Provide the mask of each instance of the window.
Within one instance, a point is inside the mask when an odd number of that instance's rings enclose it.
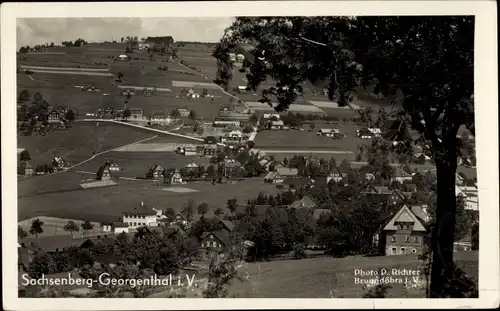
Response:
[[[405,236],[405,241],[406,243],[410,242],[410,236]]]
[[[406,254],[406,248],[405,247],[401,247],[401,253]]]
[[[394,247],[392,249],[392,254],[396,254],[397,253],[397,249],[398,248]]]
[[[418,251],[416,249],[412,249],[412,253],[416,253]]]
[[[414,237],[413,238],[413,242],[418,243],[419,242],[419,238],[416,236]]]
[[[391,242],[396,242],[396,240],[395,236],[391,236]]]
[[[214,248],[217,247],[217,243],[214,239],[214,241],[212,241],[212,245]]]
[[[133,225],[136,226],[137,226],[137,222],[134,222]]]

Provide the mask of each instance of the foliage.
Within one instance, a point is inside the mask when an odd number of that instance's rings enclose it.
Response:
[[[94,226],[90,221],[87,220],[81,224],[82,229],[85,231],[92,230]]]
[[[43,274],[47,274],[55,272],[55,265],[50,255],[42,251],[36,251],[29,265],[28,272],[29,276],[33,278],[40,278]]]
[[[79,227],[76,223],[72,221],[68,221],[68,223],[62,228],[66,231],[69,231],[70,233],[77,232],[79,231]]]
[[[18,231],[17,229],[18,235],[18,237],[21,239],[23,239],[27,237],[28,235],[28,234],[24,229],[19,226],[18,227]]]
[[[35,237],[38,237],[39,234],[43,233],[43,224],[45,223],[37,218],[31,222],[31,224],[29,232],[31,235],[35,235]]]
[[[75,114],[73,110],[69,109],[68,110],[65,115],[65,118],[69,121],[71,122],[72,121],[75,119]]]
[[[125,109],[123,112],[123,118],[127,119],[128,118],[131,116],[131,112],[130,109]]]
[[[20,102],[25,102],[30,100],[31,96],[31,95],[28,89],[23,89],[20,93],[18,98]]]
[[[27,161],[31,160],[31,157],[29,151],[26,149],[24,150],[20,153],[20,161]]]
[[[296,245],[293,250],[293,255],[294,259],[302,259],[307,258],[307,254],[305,249],[303,245]]]

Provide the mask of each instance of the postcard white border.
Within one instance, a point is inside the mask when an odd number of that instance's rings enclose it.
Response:
[[[238,2],[127,3],[2,3],[1,8],[1,75],[2,123],[2,216],[4,309],[9,310],[125,310],[152,309],[174,310],[231,309],[312,308],[316,309],[385,308],[491,308],[499,305],[499,233],[498,178],[498,123],[496,5],[495,1],[280,1]],[[36,299],[32,298],[18,299],[17,292],[16,240],[11,238],[16,236],[17,214],[16,159],[15,117],[16,87],[15,53],[16,41],[16,18],[107,17],[200,17],[255,16],[260,15],[274,16],[325,15],[476,15],[475,86],[478,176],[481,224],[480,228],[479,281],[480,299],[277,299],[206,299],[201,303],[199,299],[177,299],[173,304],[171,299],[89,299],[84,302],[80,299]]]

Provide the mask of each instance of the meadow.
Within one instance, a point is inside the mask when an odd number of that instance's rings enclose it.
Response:
[[[61,156],[66,160],[72,162],[79,162],[90,158],[93,154],[112,149],[157,135],[158,134],[143,130],[103,122],[97,127],[95,123],[74,123],[71,128],[60,130],[54,130],[50,132],[45,136],[38,135],[28,136],[18,136],[18,148],[24,148],[28,150],[32,159],[31,164],[35,166],[38,164],[50,164],[55,156]]]
[[[407,269],[418,270],[423,276],[423,262],[413,255],[403,255],[401,256],[360,257],[348,257],[339,259],[327,257],[297,260],[275,261],[244,264],[241,269],[241,273],[248,276],[248,280],[242,281],[234,281],[230,287],[230,293],[239,298],[363,298],[369,295],[370,289],[355,283],[354,270],[375,271],[385,268],[387,271]],[[425,298],[425,287],[407,287],[403,284],[391,283],[387,287],[381,286],[378,298]],[[455,263],[474,279],[478,281],[478,252],[463,252],[455,254]],[[375,288],[371,288],[373,294]]]

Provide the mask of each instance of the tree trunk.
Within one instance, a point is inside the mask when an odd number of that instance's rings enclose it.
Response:
[[[452,281],[454,263],[453,262],[453,248],[455,231],[456,213],[455,177],[457,166],[457,159],[454,146],[449,146],[440,156],[436,157],[437,185],[437,197],[436,222],[432,232],[432,266],[430,292],[430,298],[441,298],[450,297],[450,286]],[[455,299],[460,297],[451,297]]]

